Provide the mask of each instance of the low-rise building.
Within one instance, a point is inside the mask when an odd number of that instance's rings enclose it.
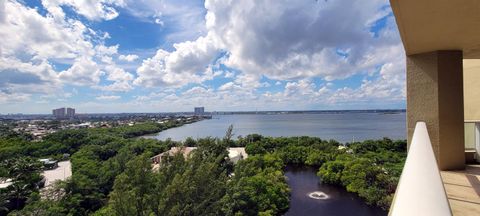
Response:
[[[13,183],[12,179],[0,179],[0,189],[3,189],[8,187],[13,184]]]
[[[172,156],[180,152],[182,153],[185,158],[193,151],[198,148],[196,147],[172,147],[171,149],[167,151],[152,157],[151,156],[151,160],[153,164],[153,169],[158,169],[160,164],[161,164],[162,160],[165,156]],[[230,160],[234,163],[236,163],[240,160],[244,159],[248,157],[248,155],[243,147],[234,147],[236,148],[231,147],[233,148],[228,148],[228,156]]]
[[[54,169],[58,167],[58,162],[56,160],[48,159],[39,159],[40,163],[41,161],[45,169],[49,170],[50,169]]]

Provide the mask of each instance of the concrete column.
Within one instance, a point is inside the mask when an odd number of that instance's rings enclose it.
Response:
[[[410,144],[415,127],[416,121],[425,121],[427,126],[432,145],[437,161],[440,170],[463,169],[465,165],[464,130],[464,113],[463,90],[463,56],[462,51],[436,51],[434,52],[424,53],[407,56],[407,120],[408,144]]]

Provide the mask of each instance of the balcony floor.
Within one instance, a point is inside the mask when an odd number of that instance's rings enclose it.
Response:
[[[444,185],[449,201],[454,216],[463,216],[480,215],[480,165],[467,165],[465,170],[457,171],[441,171],[441,174]]]

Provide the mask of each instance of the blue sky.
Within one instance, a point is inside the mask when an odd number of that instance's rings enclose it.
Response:
[[[393,15],[387,0],[379,0],[351,2],[347,0],[329,1],[248,0],[236,1],[208,0],[204,1],[168,0],[96,0],[87,2],[64,0],[0,0],[0,113],[49,113],[51,109],[64,106],[75,107],[79,113],[115,112],[152,112],[191,111],[194,106],[205,106],[207,111],[258,110],[273,110],[376,109],[405,108],[405,56]]]

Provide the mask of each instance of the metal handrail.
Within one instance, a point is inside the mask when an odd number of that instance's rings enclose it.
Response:
[[[438,167],[432,147],[425,122],[417,122],[409,149],[408,154],[390,210],[389,215],[394,216],[409,216],[413,215],[432,216],[451,216],[452,214]]]

